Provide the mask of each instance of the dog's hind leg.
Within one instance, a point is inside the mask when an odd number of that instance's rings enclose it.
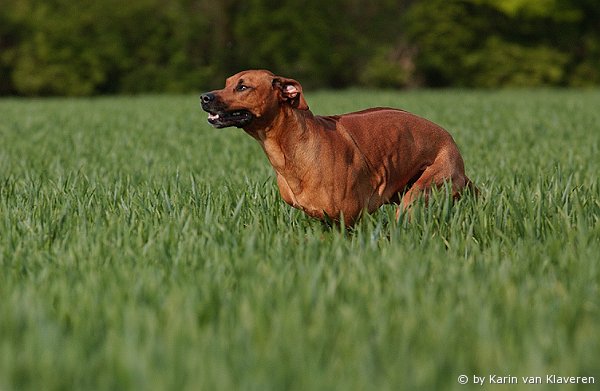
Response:
[[[455,154],[441,153],[432,164],[425,169],[420,176],[403,196],[401,202],[401,207],[403,211],[408,211],[413,203],[420,197],[424,197],[425,203],[427,203],[432,187],[441,187],[446,183],[450,183],[453,198],[458,198],[463,190],[470,182],[464,173],[464,164],[459,155],[457,158]],[[400,215],[400,206],[395,214],[397,219]]]

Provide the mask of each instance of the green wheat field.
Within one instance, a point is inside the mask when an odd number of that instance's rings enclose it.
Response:
[[[428,206],[417,204],[411,221],[405,215],[396,223],[392,205],[362,219],[352,231],[324,225],[287,206],[279,196],[271,167],[258,144],[239,129],[212,129],[200,109],[198,96],[105,97],[86,99],[0,99],[0,390],[505,390],[598,390],[600,381],[600,90],[416,91],[349,91],[308,93],[307,100],[316,114],[336,114],[374,106],[401,107],[437,122],[451,131],[465,158],[467,174],[482,191],[479,197],[468,195],[453,204],[441,189]],[[524,384],[522,377],[555,375],[593,377],[595,384]],[[487,386],[491,376],[516,376],[519,383]],[[486,377],[486,387],[475,386],[473,376]],[[468,385],[458,384],[459,375],[467,375]]]

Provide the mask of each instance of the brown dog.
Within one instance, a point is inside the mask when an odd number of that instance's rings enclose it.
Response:
[[[266,70],[249,70],[234,75],[227,79],[225,88],[200,95],[202,107],[208,114],[208,122],[218,128],[234,126],[243,129],[260,143],[277,175],[277,182],[281,195],[286,202],[313,217],[321,219],[328,217],[351,227],[364,210],[371,213],[387,202],[400,203],[405,210],[422,194],[426,196],[431,186],[439,186],[446,182],[451,183],[453,195],[457,197],[463,188],[471,183],[464,173],[464,163],[457,146],[449,133],[436,124],[402,110],[387,108],[375,108],[337,116],[315,116],[309,109],[303,95],[301,85],[295,80],[277,76]]]

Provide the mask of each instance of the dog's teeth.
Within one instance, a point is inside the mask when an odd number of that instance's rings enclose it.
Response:
[[[217,120],[219,117],[219,115],[217,114],[208,114],[208,119],[211,120]]]

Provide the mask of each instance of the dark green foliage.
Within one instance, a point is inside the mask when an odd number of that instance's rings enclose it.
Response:
[[[600,37],[600,26],[594,16],[600,14],[600,3],[571,0],[504,1],[500,0],[434,0],[416,2],[408,12],[406,32],[409,41],[418,47],[419,51],[415,59],[417,72],[421,75],[426,84],[434,86],[466,86],[473,87],[590,85],[597,84],[600,79],[600,61],[598,41]]]
[[[477,87],[559,85],[590,85],[600,83],[600,6],[598,2],[581,0],[518,0],[507,2],[499,0],[388,0],[373,2],[354,0],[301,0],[290,1],[252,0],[240,2],[231,0],[108,0],[96,1],[42,0],[2,0],[0,7],[0,94],[39,95],[81,95],[123,93],[196,91],[220,86],[228,75],[247,68],[265,68],[299,79],[308,87],[344,87],[356,85],[393,88],[412,86],[470,86]]]

